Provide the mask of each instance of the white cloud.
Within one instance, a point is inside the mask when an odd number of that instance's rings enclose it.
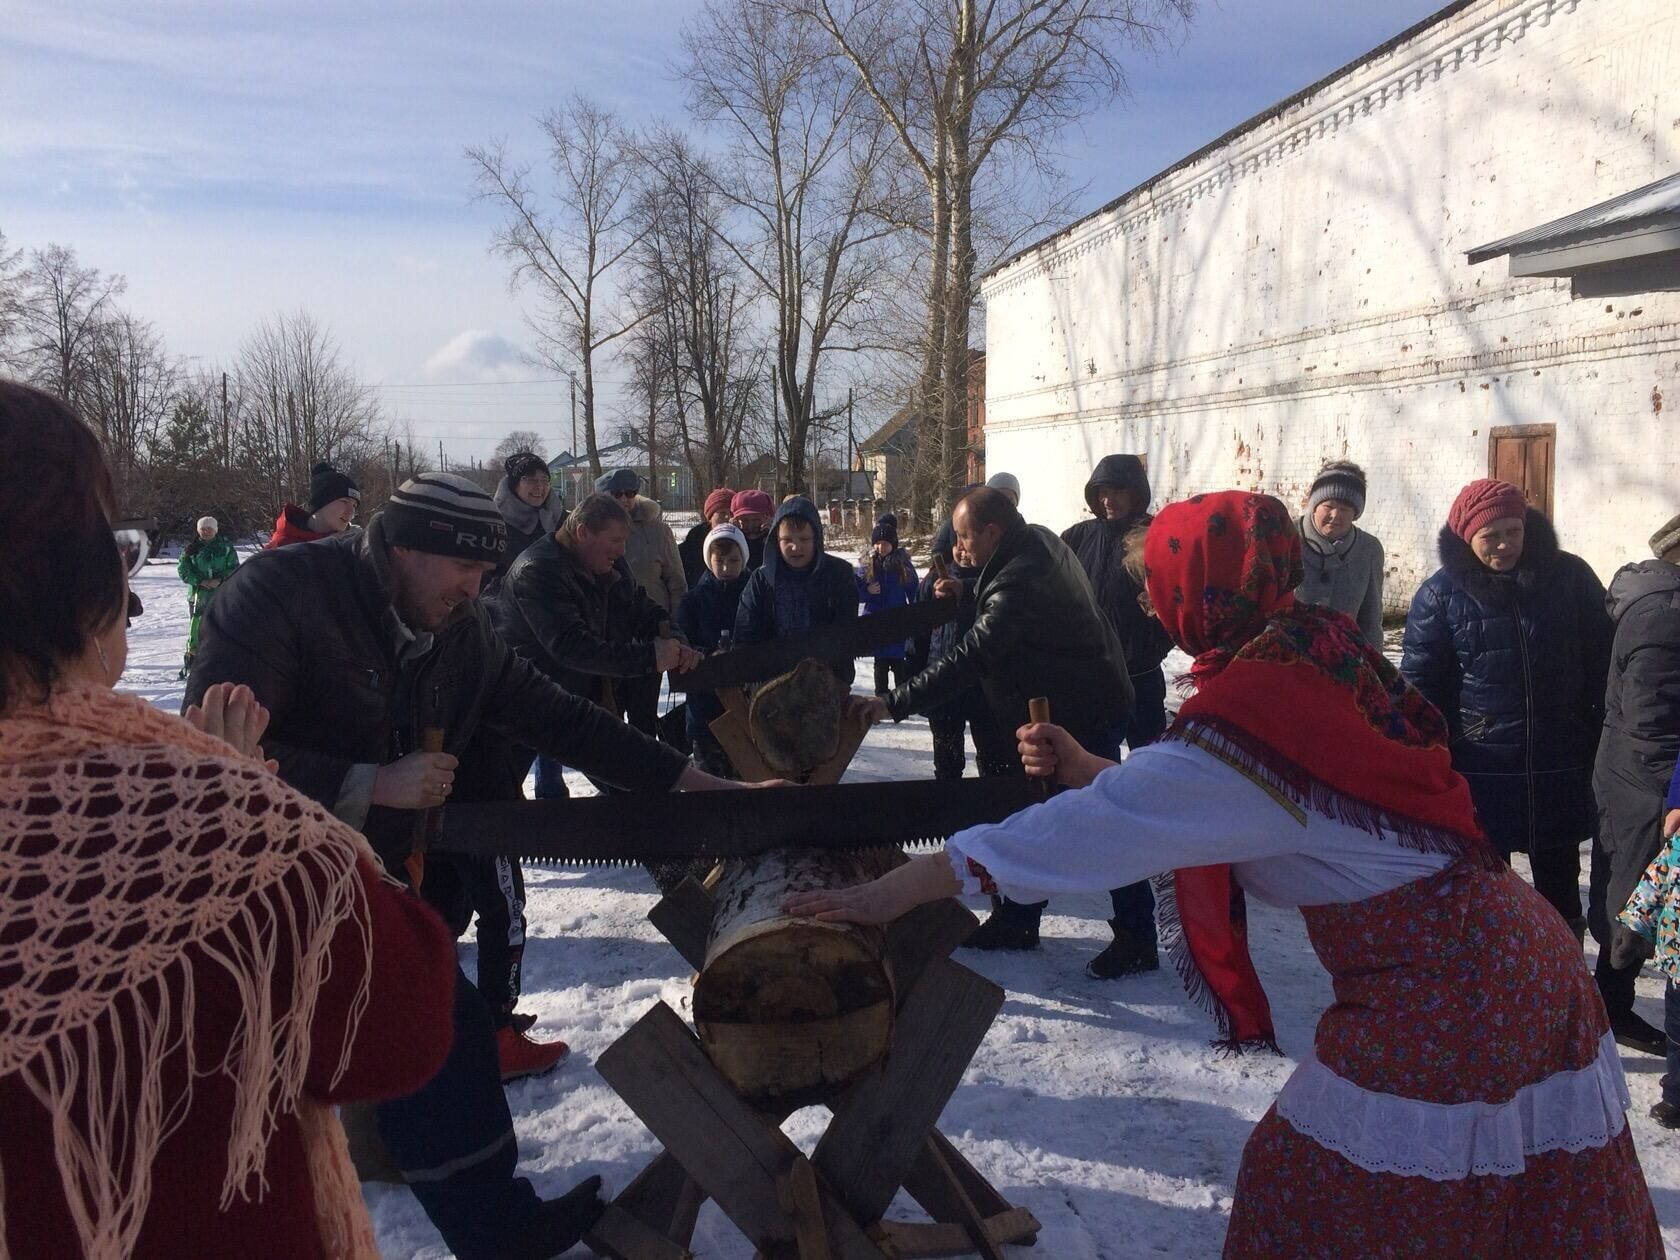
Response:
[[[426,361],[423,371],[427,379],[443,381],[482,381],[515,380],[529,377],[535,370],[515,343],[500,335],[486,330],[475,329],[461,332],[439,347]]]

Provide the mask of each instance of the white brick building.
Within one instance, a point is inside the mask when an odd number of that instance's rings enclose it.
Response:
[[[1673,0],[1464,0],[1002,266],[987,277],[987,466],[1020,475],[1027,517],[1060,529],[1085,512],[1080,489],[1093,462],[1110,451],[1145,454],[1160,504],[1199,490],[1236,486],[1263,489],[1298,507],[1321,460],[1346,456],[1366,466],[1372,486],[1365,522],[1388,547],[1390,606],[1399,611],[1436,564],[1435,537],[1457,488],[1493,467],[1524,470],[1532,498],[1549,505],[1565,547],[1583,554],[1606,580],[1680,504],[1680,446],[1672,418],[1680,397],[1680,292],[1572,299],[1569,278],[1510,278],[1505,258],[1470,265],[1467,251],[1680,172],[1680,4]]]

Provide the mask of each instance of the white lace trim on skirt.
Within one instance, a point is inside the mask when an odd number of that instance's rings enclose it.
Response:
[[[1369,1172],[1419,1176],[1435,1180],[1457,1180],[1473,1175],[1517,1175],[1525,1170],[1525,1157],[1555,1150],[1574,1152],[1605,1146],[1622,1131],[1631,1100],[1612,1035],[1605,1033],[1594,1061],[1581,1069],[1560,1072],[1522,1088],[1504,1103],[1437,1104],[1366,1089],[1341,1077],[1313,1057],[1301,1063],[1280,1092],[1276,1103],[1277,1113],[1297,1131]]]

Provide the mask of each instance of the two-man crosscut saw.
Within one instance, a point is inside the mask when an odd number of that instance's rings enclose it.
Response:
[[[892,846],[933,847],[963,828],[1000,821],[1043,798],[1041,787],[1023,775],[942,781],[931,780],[698,792],[613,794],[581,799],[452,804],[444,809],[440,833],[431,841],[431,850],[563,864],[606,864],[740,858],[781,847],[854,850]]]
[[[691,692],[711,691],[765,681],[790,672],[808,657],[820,660],[849,659],[871,653],[878,648],[932,631],[955,617],[959,603],[953,597],[920,602],[730,650],[708,657],[688,672],[668,674],[670,689]]]

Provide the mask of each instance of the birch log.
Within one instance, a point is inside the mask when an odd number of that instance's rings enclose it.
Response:
[[[715,909],[706,960],[695,983],[694,1011],[697,1033],[711,1060],[744,1097],[762,1104],[798,1106],[825,1100],[881,1057],[891,1041],[895,1005],[893,980],[881,929],[787,917],[780,908],[790,892],[848,886],[871,879],[904,860],[898,850],[861,853],[780,849],[727,865],[714,889]]]

